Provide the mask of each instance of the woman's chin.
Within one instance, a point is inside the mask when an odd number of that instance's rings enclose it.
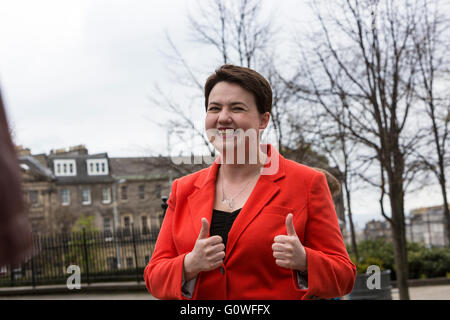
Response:
[[[236,141],[236,137],[230,138],[217,137],[214,142],[213,144],[216,150],[217,150],[221,153],[225,152],[229,150],[233,150],[236,151],[239,147],[243,147],[243,144],[239,142],[241,141]]]

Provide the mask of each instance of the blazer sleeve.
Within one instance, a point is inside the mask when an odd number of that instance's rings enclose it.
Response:
[[[334,206],[324,173],[318,173],[312,180],[309,190],[308,197],[308,217],[303,245],[304,245],[307,257],[308,289],[302,299],[329,298],[341,297],[349,293],[353,287],[356,275],[356,268],[349,257],[343,240]]]
[[[186,254],[178,255],[175,246],[172,235],[172,231],[174,222],[174,216],[177,194],[177,186],[178,180],[175,180],[172,185],[172,189],[167,202],[168,206],[156,243],[155,248],[150,261],[144,271],[144,278],[148,291],[155,297],[159,299],[183,299],[182,294],[183,264],[184,258]]]

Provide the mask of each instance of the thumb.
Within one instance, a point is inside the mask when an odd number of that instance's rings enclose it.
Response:
[[[199,239],[203,239],[208,237],[209,233],[209,223],[207,219],[205,218],[203,218],[201,219],[202,225],[198,238]]]
[[[293,223],[293,217],[292,213],[289,213],[286,218],[286,225],[287,235],[290,236],[296,236],[296,232]]]

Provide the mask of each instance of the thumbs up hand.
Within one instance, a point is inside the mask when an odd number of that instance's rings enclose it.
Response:
[[[293,223],[293,216],[290,212],[286,218],[286,227],[287,235],[279,235],[274,238],[274,242],[272,246],[273,254],[275,261],[277,265],[284,268],[297,270],[303,272],[307,271],[306,252],[295,231]]]
[[[208,237],[209,231],[209,224],[207,218],[201,218],[202,227],[193,249],[193,250],[186,255],[184,259],[184,268],[185,280],[188,281],[196,277],[200,272],[212,270],[220,267],[225,256],[225,248],[221,236],[216,236]]]

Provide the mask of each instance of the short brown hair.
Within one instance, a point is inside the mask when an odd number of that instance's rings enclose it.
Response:
[[[213,74],[209,76],[204,86],[205,102],[205,109],[208,105],[208,99],[211,91],[216,84],[222,81],[237,84],[254,95],[255,100],[259,113],[262,114],[266,112],[271,112],[272,106],[272,91],[269,82],[264,77],[254,70],[247,68],[229,64],[225,64],[216,70]]]

